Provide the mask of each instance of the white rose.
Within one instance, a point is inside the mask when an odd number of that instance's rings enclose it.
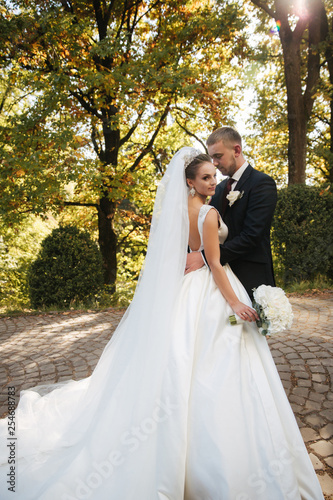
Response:
[[[265,285],[261,285],[255,290],[253,295],[256,302],[264,308],[267,307],[269,290],[272,287]]]
[[[264,316],[269,325],[269,334],[277,333],[291,327],[293,317],[292,308],[290,303],[284,292],[281,288],[268,286],[269,285],[260,285],[254,292],[254,300],[262,307]]]
[[[226,197],[229,202],[229,206],[231,206],[235,203],[234,202],[243,197],[244,191],[240,192],[241,191],[233,190],[235,191],[230,191],[230,192]]]

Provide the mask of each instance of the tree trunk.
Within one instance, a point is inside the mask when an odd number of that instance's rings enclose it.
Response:
[[[331,95],[330,108],[331,115],[330,118],[330,154],[328,162],[328,180],[332,185],[333,183],[333,100]],[[331,84],[333,87],[333,82]]]
[[[104,278],[104,283],[111,286],[111,292],[115,292],[115,286],[117,274],[117,237],[113,227],[114,215],[115,215],[116,205],[109,197],[110,188],[106,186],[100,201],[98,213],[99,243],[105,269]],[[104,116],[103,121],[104,151],[101,151],[100,158],[106,168],[109,164],[116,168],[118,161],[120,133],[119,129],[115,128],[112,122],[118,111],[116,107],[111,103],[111,99],[108,95],[109,106],[102,111]],[[111,176],[108,181],[112,182]]]
[[[305,113],[301,83],[299,44],[292,41],[281,40],[283,46],[284,64],[287,92],[288,126],[289,131],[288,154],[288,184],[300,184],[305,183],[306,160],[307,130],[307,120]]]
[[[290,3],[283,0],[274,0],[275,11],[261,0],[252,0],[253,3],[263,10],[271,17],[280,22],[279,36],[282,45],[287,94],[288,122],[289,133],[288,152],[288,184],[305,184],[306,176],[307,126],[313,107],[315,89],[319,79],[320,65],[320,59],[318,44],[322,41],[321,30],[321,18],[324,7],[322,0],[306,0],[305,5],[308,12],[308,19],[301,16],[293,30],[289,23]],[[307,44],[308,48],[307,61],[302,61],[301,48],[306,36],[306,29],[308,38]],[[302,66],[305,70],[306,82],[302,80]],[[303,93],[304,83],[305,88]]]
[[[288,184],[304,184],[306,179],[307,125],[313,109],[315,89],[319,79],[320,69],[320,58],[318,44],[322,41],[321,32],[321,18],[323,7],[322,0],[312,0],[308,5],[309,14],[308,29],[308,44],[307,63],[302,65],[306,68],[306,79],[304,92],[302,88],[304,84],[301,72],[302,63],[301,48],[306,26],[303,20],[298,22],[296,28],[292,31],[289,25],[286,3],[276,0],[277,15],[281,18],[281,28],[279,34],[283,50],[284,64],[287,92],[289,138],[288,149]]]
[[[333,18],[330,22],[330,27],[326,11],[323,8],[322,13],[322,25],[323,37],[326,41],[327,47],[326,45],[325,55],[328,69],[329,73],[330,89],[330,154],[328,158],[328,179],[330,183],[333,183],[333,51],[331,39],[331,35],[333,31]]]
[[[111,286],[111,292],[115,292],[115,286],[117,271],[117,259],[116,257],[117,241],[116,235],[113,228],[113,222],[115,211],[115,204],[105,197],[100,200],[100,204],[98,208],[98,219],[99,239],[99,243],[104,265],[104,283]]]

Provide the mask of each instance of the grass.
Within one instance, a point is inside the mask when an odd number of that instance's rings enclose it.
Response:
[[[69,307],[56,305],[46,306],[36,309],[31,308],[28,301],[19,301],[8,303],[8,300],[0,306],[0,317],[12,317],[24,315],[54,314],[75,311],[80,311],[84,312],[91,311],[99,311],[107,309],[111,307],[116,308],[126,308],[130,303],[134,294],[136,283],[130,282],[132,283],[118,283],[116,292],[112,294],[108,291],[107,287],[98,297],[85,301],[78,301],[74,300],[70,303]]]
[[[327,276],[319,275],[312,280],[304,280],[299,282],[295,282],[284,287],[286,293],[293,293],[302,295],[305,294],[333,290],[333,282],[326,277]]]
[[[116,308],[126,308],[130,303],[134,294],[136,283],[118,283],[116,292],[112,295],[105,290],[98,298],[86,302],[78,301],[72,301],[69,307],[52,306],[35,309],[29,307],[28,301],[8,304],[8,302],[0,306],[0,317],[12,317],[24,315],[54,314],[59,313],[78,311],[86,312],[91,311],[99,311],[107,309],[111,307]],[[305,280],[300,282],[296,282],[285,286],[278,282],[277,285],[284,289],[287,294],[302,295],[306,295],[330,291],[333,292],[333,282],[329,280],[326,276],[318,275],[313,281]]]

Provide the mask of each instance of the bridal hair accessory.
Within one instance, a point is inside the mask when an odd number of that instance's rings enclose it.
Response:
[[[194,188],[192,187],[189,192],[190,193],[193,198],[196,192]]]
[[[192,162],[195,157],[203,153],[200,151],[194,148],[191,148],[191,151],[184,156],[184,169],[186,169],[188,165]]]
[[[283,290],[278,287],[274,287],[267,285],[261,285],[256,289],[254,289],[254,298],[253,307],[256,311],[259,317],[256,323],[259,328],[259,332],[264,336],[278,333],[287,329],[290,328],[293,320],[293,314],[291,305]],[[237,315],[231,315],[229,318],[230,325],[234,325],[244,323]]]
[[[231,207],[237,200],[242,198],[244,194],[244,191],[240,192],[241,191],[233,190],[235,191],[230,191],[230,192],[226,197],[229,202],[229,206]]]

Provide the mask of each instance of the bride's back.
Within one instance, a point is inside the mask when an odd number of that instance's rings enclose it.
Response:
[[[189,239],[188,243],[191,250],[196,251],[200,249],[201,243],[201,239],[198,227],[198,219],[201,206],[194,206],[190,203],[188,209],[189,219]]]

